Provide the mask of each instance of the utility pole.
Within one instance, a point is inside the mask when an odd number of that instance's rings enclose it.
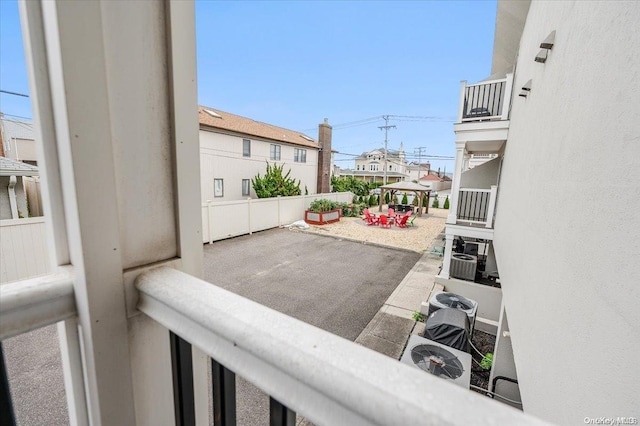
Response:
[[[385,143],[384,164],[383,185],[387,185],[387,155],[388,147],[387,149],[388,141],[388,130],[391,128],[396,128],[396,126],[394,125],[388,125],[388,123],[390,116],[386,115],[382,117],[385,121],[385,126],[379,126],[380,129],[385,131]]]
[[[426,147],[419,147],[414,149],[414,152],[417,152],[419,169],[418,170],[418,183],[420,183],[421,171],[421,162],[422,152],[425,151],[426,151]]]

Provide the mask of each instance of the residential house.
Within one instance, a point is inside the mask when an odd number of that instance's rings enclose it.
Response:
[[[18,161],[24,162],[33,165],[37,165],[36,146],[33,125],[30,121],[21,120],[8,117],[0,113],[0,133],[2,136],[2,156]]]
[[[37,167],[24,167],[28,165],[37,166],[37,158],[35,134],[32,122],[8,117],[0,112],[0,156],[5,157],[2,164],[8,170],[16,170],[20,173],[15,176],[16,183],[15,190],[17,202],[17,214],[14,208],[9,213],[8,204],[1,217],[5,219],[9,217],[15,218],[20,217],[39,216],[43,215],[41,191]],[[7,185],[3,184],[1,190],[8,198],[12,192]],[[19,165],[14,163],[19,161]]]
[[[302,133],[208,107],[200,106],[198,112],[200,128],[201,201],[228,201],[257,197],[250,180],[259,174],[264,176],[267,164],[284,165],[284,172],[291,171],[290,177],[300,181],[301,193],[317,194],[319,156],[322,152],[318,141]],[[324,160],[327,168],[326,187],[327,193],[329,182],[331,128],[325,121],[321,126],[324,143],[329,145],[328,158]]]
[[[640,86],[635,83],[640,65],[640,39],[635,28],[640,17],[640,4],[628,2],[517,2],[498,0],[491,78],[475,83],[462,82],[458,121],[454,124],[456,159],[442,270],[437,280],[449,290],[479,301],[477,327],[497,334],[491,379],[496,381],[495,393],[513,400],[526,412],[557,424],[593,423],[600,417],[637,420],[639,414],[640,370],[636,367],[640,344],[638,300],[640,242],[640,170],[636,165],[640,150],[640,111],[637,107]],[[605,181],[592,171],[604,168],[609,172]],[[489,160],[474,166],[474,159]],[[607,368],[597,368],[602,359]]]
[[[407,176],[407,165],[406,156],[401,142],[399,150],[387,150],[386,160],[385,157],[385,148],[379,148],[366,152],[355,158],[355,170],[345,169],[341,170],[341,175],[350,175],[367,182],[377,182],[382,183],[386,175],[387,183],[392,183],[406,180]]]
[[[29,164],[20,162],[4,157],[0,157],[0,220],[24,218],[31,216],[29,210],[29,205],[27,201],[27,195],[25,178],[30,177],[38,176],[38,168]]]
[[[415,181],[417,182],[420,178],[426,174],[429,174],[431,170],[431,166],[429,162],[423,163],[412,162],[406,165],[407,180],[411,181]]]

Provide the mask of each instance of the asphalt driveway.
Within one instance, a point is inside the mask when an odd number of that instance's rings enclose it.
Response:
[[[350,340],[354,341],[421,256],[417,253],[386,248],[338,239],[331,237],[282,229],[275,229],[218,242],[204,247],[204,277],[207,281],[298,319]],[[269,397],[251,384],[238,376],[236,385],[237,425],[268,425]],[[298,424],[305,422],[298,416]]]
[[[421,256],[417,253],[397,250],[284,229],[275,229],[218,242],[204,247],[204,279],[221,287],[347,339],[354,340],[369,322]]]

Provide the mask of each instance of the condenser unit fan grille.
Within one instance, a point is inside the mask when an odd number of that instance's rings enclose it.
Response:
[[[436,295],[436,298],[438,302],[447,307],[458,309],[467,310],[473,309],[474,306],[473,303],[463,297],[447,293],[441,293]]]
[[[448,351],[437,346],[425,344],[420,344],[411,349],[411,357],[416,366],[437,376],[448,379],[456,379],[464,373],[464,369],[462,364],[457,357]]]

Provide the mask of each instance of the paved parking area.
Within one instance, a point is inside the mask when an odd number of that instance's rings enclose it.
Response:
[[[218,242],[204,247],[204,274],[205,280],[291,316],[353,341],[374,316],[397,286],[420,258],[420,254],[342,240],[335,238],[284,229],[275,229]]]
[[[347,339],[354,341],[383,305],[387,299],[419,259],[419,253],[398,250],[343,240],[331,237],[282,229],[276,229],[218,242],[204,247],[204,276],[206,280],[226,289]],[[268,425],[268,397],[245,380],[237,379],[237,412],[239,425]]]

